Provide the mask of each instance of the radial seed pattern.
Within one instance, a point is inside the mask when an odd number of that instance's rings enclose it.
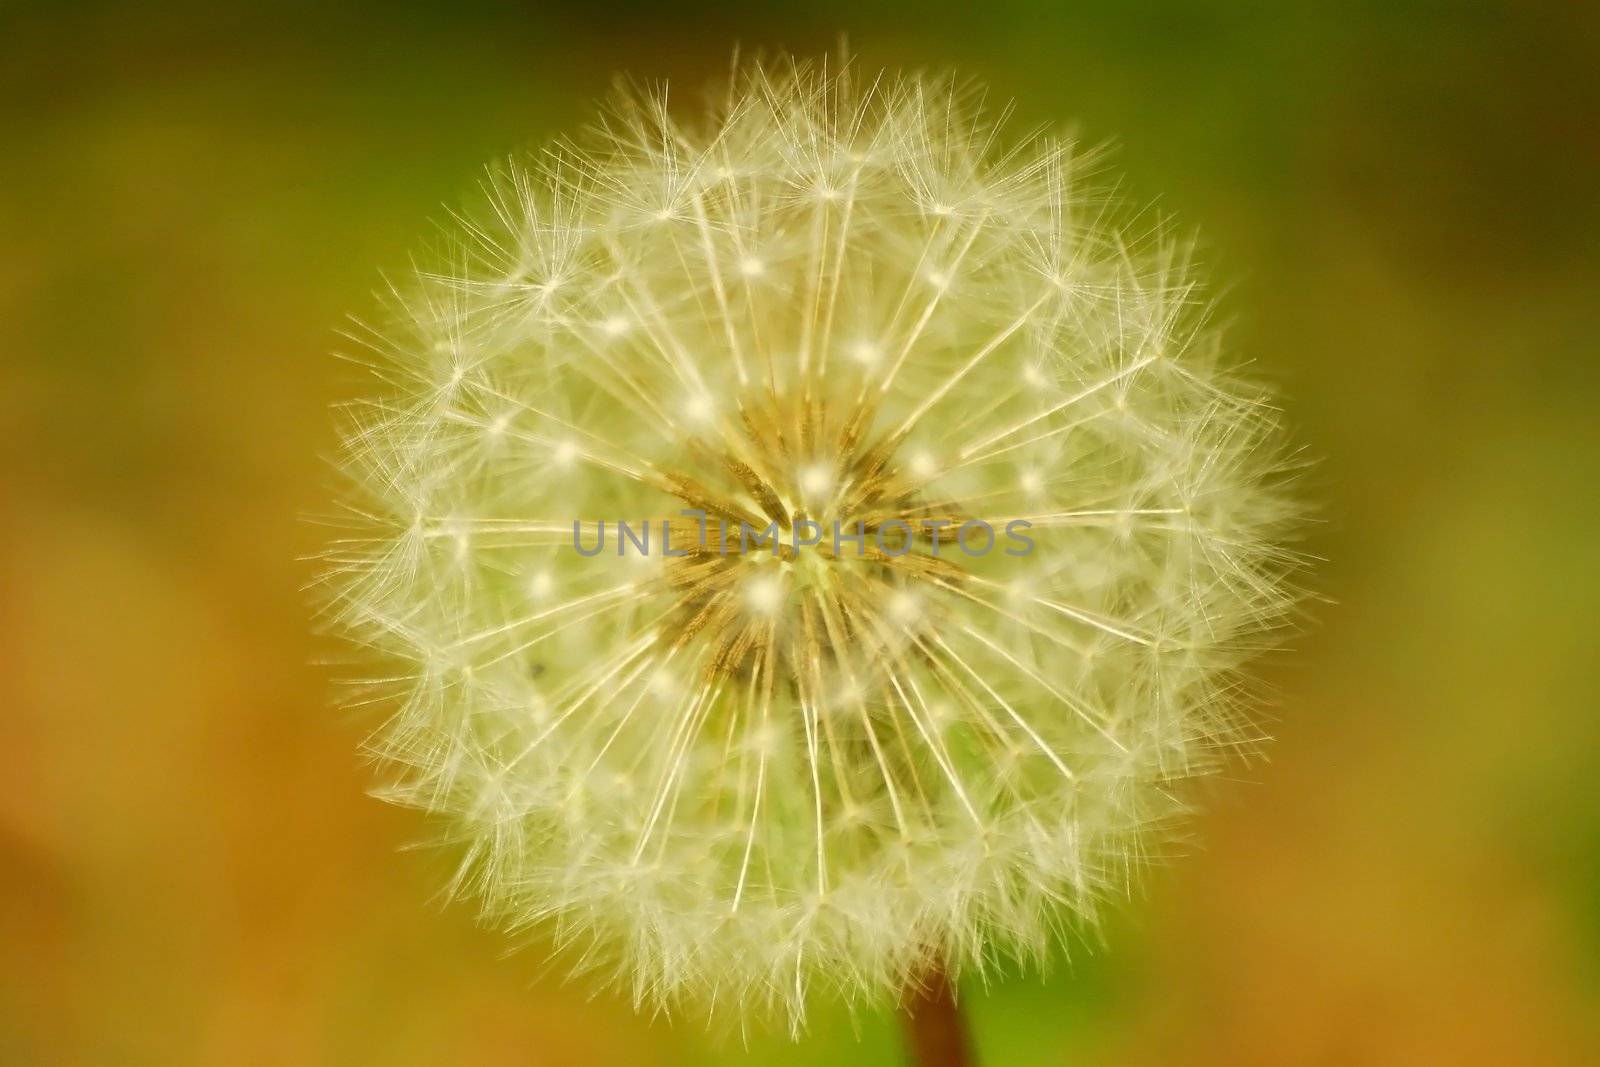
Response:
[[[608,970],[647,1005],[686,1001],[800,1017],[812,994],[894,996],[930,955],[956,970],[1045,953],[1062,926],[1091,922],[1183,806],[1177,783],[1209,771],[1244,739],[1238,668],[1288,608],[1289,520],[1276,418],[1260,394],[1225,370],[1182,256],[1156,235],[1134,240],[1082,183],[1072,147],[1037,137],[1007,151],[973,90],[950,80],[786,68],[746,69],[698,122],[682,124],[654,97],[626,96],[587,137],[496,170],[480,213],[458,220],[446,272],[417,274],[396,299],[397,319],[373,345],[385,395],[352,407],[344,456],[360,528],[331,548],[328,577],[340,626],[401,665],[371,687],[399,704],[375,743],[395,773],[389,796],[445,815],[465,854],[458,882],[509,927],[553,930],[582,965]],[[653,539],[619,556],[618,520]],[[783,545],[740,541],[741,524]]]

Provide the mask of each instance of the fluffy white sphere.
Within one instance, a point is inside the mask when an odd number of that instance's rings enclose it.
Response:
[[[1288,608],[1284,463],[1273,411],[1223,366],[1183,257],[1157,233],[1131,237],[1108,202],[1080,187],[1082,160],[1069,145],[1036,138],[1008,150],[970,87],[948,80],[786,68],[747,68],[697,122],[676,122],[656,98],[623,98],[588,136],[494,171],[483,211],[459,222],[444,272],[419,274],[398,298],[398,321],[375,346],[384,394],[352,408],[344,456],[361,528],[332,549],[329,580],[343,628],[405,666],[374,683],[400,705],[375,742],[396,773],[389,796],[443,814],[466,851],[459,882],[511,928],[544,926],[647,1003],[689,1001],[800,1018],[813,990],[852,998],[897,994],[930,956],[957,972],[1003,956],[1040,957],[1065,923],[1091,922],[1183,805],[1176,785],[1211,770],[1242,739],[1237,668]]]

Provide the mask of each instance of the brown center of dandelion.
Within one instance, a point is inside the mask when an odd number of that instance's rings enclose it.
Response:
[[[953,503],[927,496],[922,483],[897,457],[898,441],[872,430],[875,412],[867,402],[822,404],[810,397],[770,395],[740,403],[736,418],[690,446],[686,461],[700,474],[668,473],[670,489],[692,513],[669,522],[675,554],[662,577],[677,601],[661,624],[663,638],[682,647],[702,639],[710,645],[704,669],[708,680],[735,678],[753,682],[775,669],[779,677],[838,674],[843,684],[858,684],[871,668],[868,653],[925,624],[922,593],[932,585],[957,582],[965,572],[946,554],[966,516]]]

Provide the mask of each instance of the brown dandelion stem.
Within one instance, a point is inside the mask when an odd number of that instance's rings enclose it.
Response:
[[[912,1067],[975,1067],[966,1021],[956,1000],[954,987],[942,963],[933,962],[906,993],[901,1012]]]

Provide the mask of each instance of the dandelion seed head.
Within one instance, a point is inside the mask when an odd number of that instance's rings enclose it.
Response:
[[[1296,507],[1284,486],[1287,456],[1271,399],[1229,366],[1181,244],[1124,216],[1082,177],[1085,159],[1072,144],[1038,136],[1011,147],[968,82],[785,63],[744,67],[708,111],[678,118],[657,95],[621,95],[589,135],[498,167],[439,268],[416,275],[372,346],[383,393],[350,409],[342,455],[357,531],[328,548],[325,581],[338,627],[391,662],[370,686],[396,708],[372,743],[392,773],[385,795],[438,814],[465,857],[455,885],[511,930],[544,929],[645,1007],[693,1004],[800,1024],[814,996],[863,1002],[900,995],[931,951],[956,973],[1043,959],[1069,929],[1094,925],[1185,813],[1184,782],[1211,773],[1251,737],[1246,666],[1292,609]]]

